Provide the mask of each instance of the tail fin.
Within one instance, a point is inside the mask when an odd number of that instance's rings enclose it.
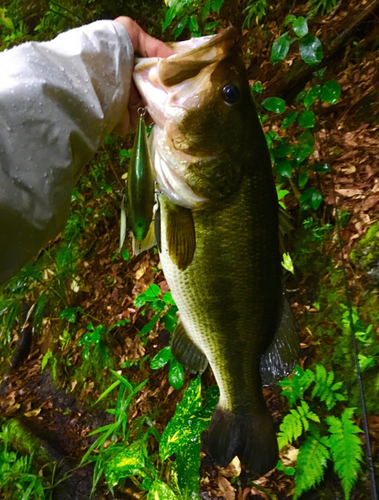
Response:
[[[278,460],[278,447],[271,417],[267,409],[259,414],[241,415],[235,415],[217,406],[214,412],[211,423],[205,443],[205,447],[217,464],[223,467],[227,466],[232,460],[237,455],[246,468],[246,471],[250,478],[260,477],[275,467]]]

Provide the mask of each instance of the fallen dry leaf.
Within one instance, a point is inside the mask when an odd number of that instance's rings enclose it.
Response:
[[[218,484],[219,492],[217,492],[223,496],[225,500],[235,500],[235,491],[233,487],[230,483],[225,477],[221,476],[218,479]]]
[[[357,189],[351,188],[349,189],[337,189],[336,191],[337,193],[343,195],[341,196],[351,197],[363,194],[361,189]]]

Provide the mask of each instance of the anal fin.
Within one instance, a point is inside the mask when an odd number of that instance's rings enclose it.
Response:
[[[286,376],[291,373],[295,366],[298,358],[299,350],[299,343],[298,326],[290,305],[283,293],[283,299],[281,311],[281,317],[279,321],[274,339],[262,357],[260,365],[260,372],[263,385],[273,385]]]
[[[174,331],[171,347],[171,351],[175,359],[193,373],[199,372],[200,374],[204,372],[208,364],[208,360],[204,354],[193,342],[189,337],[182,323],[179,319]]]

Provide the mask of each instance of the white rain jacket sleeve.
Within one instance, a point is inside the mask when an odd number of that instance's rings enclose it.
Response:
[[[132,44],[124,27],[115,21],[100,21],[66,32],[51,41],[39,43],[30,42],[0,53],[0,285],[18,271],[52,238],[62,231],[69,214],[72,190],[84,165],[91,159],[99,145],[118,123],[126,109],[128,103],[134,56]]]

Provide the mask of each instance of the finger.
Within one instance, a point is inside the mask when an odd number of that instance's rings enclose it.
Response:
[[[123,25],[128,33],[133,46],[134,51],[141,56],[146,57],[168,57],[175,52],[166,45],[166,44],[152,37],[145,32],[135,21],[130,18],[125,16],[121,16],[114,20]]]
[[[145,32],[141,29],[139,33],[138,42],[138,47],[136,48],[136,52],[145,57],[160,57],[164,58],[174,54],[174,51],[163,42],[152,37]]]

